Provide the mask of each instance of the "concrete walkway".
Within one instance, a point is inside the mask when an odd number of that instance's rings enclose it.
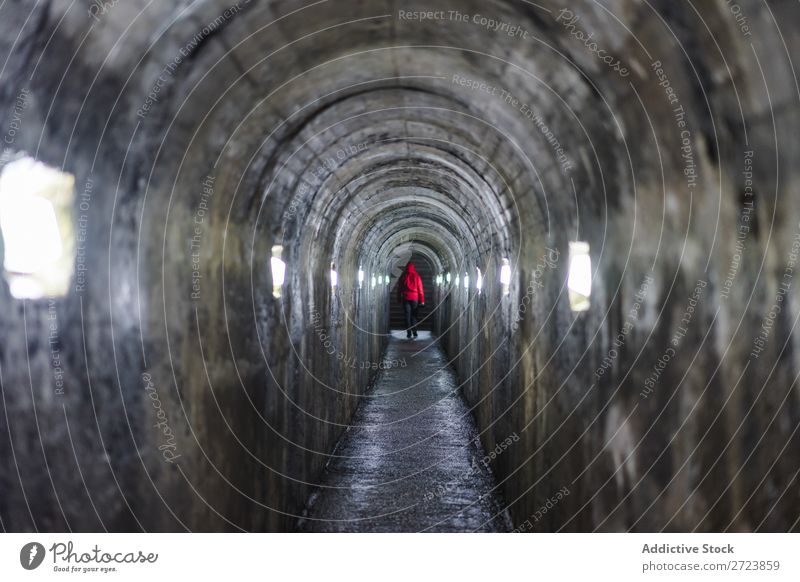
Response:
[[[355,415],[353,424],[342,437],[322,479],[321,487],[310,498],[307,517],[299,522],[300,531],[355,532],[436,532],[509,531],[510,524],[501,500],[491,489],[496,485],[493,475],[479,464],[483,454],[469,410],[457,390],[457,380],[436,340],[427,332],[421,332],[418,340],[408,341],[402,333],[394,332],[387,349],[386,360],[405,360],[408,366],[385,369]]]

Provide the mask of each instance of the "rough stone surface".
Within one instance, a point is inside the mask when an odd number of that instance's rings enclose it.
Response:
[[[428,332],[421,331],[417,340],[408,340],[397,330],[389,342],[384,362],[399,363],[382,372],[339,443],[321,481],[321,489],[313,494],[308,513],[300,525],[301,531],[366,532],[423,532],[508,531],[510,522],[490,469],[491,458],[483,450],[469,410],[461,398],[457,380],[436,341]]]
[[[523,524],[565,486],[571,493],[535,525],[537,530],[797,531],[800,521],[799,457],[800,287],[789,264],[800,229],[800,95],[798,71],[800,5],[793,0],[739,1],[751,32],[745,35],[726,1],[574,1],[567,20],[555,0],[433,0],[424,8],[464,13],[468,20],[401,18],[402,3],[387,0],[251,1],[233,9],[230,0],[110,2],[96,21],[90,17],[91,0],[0,3],[0,145],[64,169],[76,176],[75,220],[85,225],[86,284],[63,297],[21,302],[0,282],[0,516],[4,530],[291,531],[375,374],[350,362],[377,362],[385,349],[390,293],[384,286],[358,288],[356,274],[394,272],[393,256],[423,252],[435,271],[487,275],[482,294],[456,285],[432,293],[433,329],[458,376],[486,451],[516,432],[520,438],[492,467],[515,526]],[[595,273],[590,312],[571,313],[566,295],[567,244],[573,240],[589,241]],[[166,463],[146,378],[151,379],[176,440],[179,459]],[[268,256],[281,243],[288,268],[282,299],[273,298]],[[50,337],[55,312],[65,394],[55,394]],[[496,276],[503,257],[513,266],[513,282],[505,295]],[[547,247],[561,251],[559,261],[535,275]],[[519,27],[526,37],[481,24],[481,17]],[[621,60],[626,77],[613,70],[592,47]],[[193,299],[193,261],[200,265],[200,294]],[[333,293],[327,280],[333,262],[341,283]],[[750,150],[754,193],[745,192]],[[213,195],[204,201],[202,183],[213,176]],[[763,350],[754,358],[754,342],[766,328]],[[670,346],[675,355],[651,378]],[[641,302],[636,298],[648,276],[653,279]]]

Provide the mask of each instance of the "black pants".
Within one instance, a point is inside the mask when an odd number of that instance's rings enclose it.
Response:
[[[417,337],[417,332],[416,328],[417,322],[417,317],[418,301],[412,300],[404,300],[404,308],[407,334],[410,338],[412,334]]]

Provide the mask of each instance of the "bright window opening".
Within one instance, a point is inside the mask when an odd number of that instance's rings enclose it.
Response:
[[[590,306],[590,299],[592,284],[592,278],[591,259],[589,253],[590,248],[588,243],[584,242],[571,242],[569,245],[569,263],[568,286],[570,306],[573,312],[578,312],[587,311]]]
[[[336,270],[335,269],[335,264],[331,262],[330,275],[330,281],[331,287],[335,289],[337,287],[338,283],[338,274]]]
[[[511,277],[511,268],[509,260],[506,258],[502,258],[502,265],[500,271],[500,280],[502,288],[503,295],[508,295],[510,291]]]
[[[273,286],[273,296],[277,298],[281,298],[282,288],[285,281],[286,264],[282,259],[283,246],[279,245],[272,246],[271,266]]]
[[[74,197],[74,177],[28,157],[24,157],[7,164],[0,174],[0,229],[2,233],[4,254],[3,263],[5,276],[13,296],[17,298],[35,299],[47,296],[66,296],[74,269],[75,249],[75,239],[72,214]]]

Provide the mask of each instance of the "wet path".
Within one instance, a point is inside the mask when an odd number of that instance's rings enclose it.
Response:
[[[354,417],[353,424],[339,442],[334,459],[328,464],[321,486],[309,501],[308,516],[298,524],[302,531],[414,532],[419,531],[508,531],[510,526],[500,500],[491,490],[495,485],[494,476],[479,463],[483,453],[477,441],[477,432],[467,407],[457,390],[456,375],[447,365],[443,352],[429,332],[421,332],[418,341],[406,341],[396,331],[388,346],[386,360],[405,360],[406,366],[385,370]]]

